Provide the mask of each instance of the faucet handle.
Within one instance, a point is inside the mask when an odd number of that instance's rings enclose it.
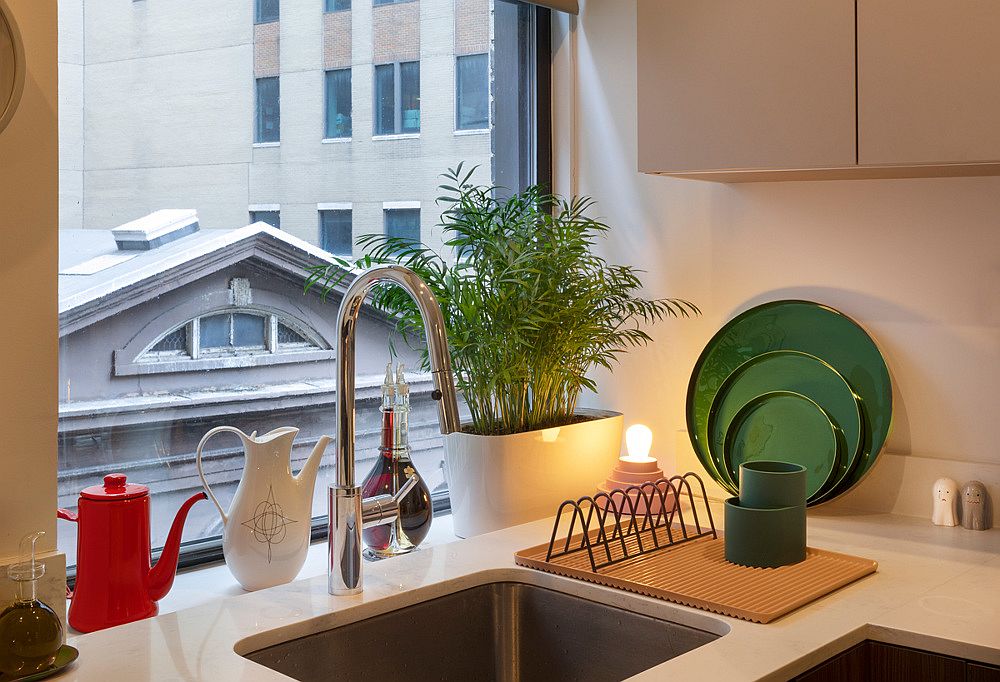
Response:
[[[409,475],[407,479],[404,483],[394,495],[392,495],[392,501],[398,505],[399,502],[416,487],[420,480],[418,474],[414,473]]]
[[[419,476],[412,473],[394,495],[380,495],[362,500],[362,528],[369,528],[375,526],[394,522],[398,515],[400,501],[414,489],[419,482]]]

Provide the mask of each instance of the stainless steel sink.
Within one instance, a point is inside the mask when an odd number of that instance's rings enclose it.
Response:
[[[518,582],[492,582],[249,653],[245,657],[297,680],[396,680],[525,681],[540,680],[545,682],[621,680],[717,639],[719,635],[549,589]]]

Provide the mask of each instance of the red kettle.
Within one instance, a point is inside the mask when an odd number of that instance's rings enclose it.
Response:
[[[192,505],[207,497],[202,491],[190,498],[182,505],[173,522],[161,555],[155,566],[151,566],[149,488],[143,485],[127,483],[125,474],[110,474],[104,477],[104,484],[85,488],[80,494],[77,513],[59,508],[57,517],[78,523],[77,577],[68,615],[69,624],[79,632],[89,632],[154,616],[158,613],[157,601],[164,597],[172,585],[176,573],[181,535],[185,520]]]

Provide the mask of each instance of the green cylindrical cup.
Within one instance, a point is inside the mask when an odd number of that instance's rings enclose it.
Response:
[[[739,565],[762,568],[773,568],[800,562],[806,558],[806,515],[804,503],[800,505],[774,509],[762,509],[743,507],[737,498],[731,498],[725,501],[725,521],[724,536],[726,560]]]
[[[777,461],[760,460],[742,463],[739,469],[739,502],[742,507],[762,509],[773,509],[805,505],[807,486],[806,468],[799,464]]]

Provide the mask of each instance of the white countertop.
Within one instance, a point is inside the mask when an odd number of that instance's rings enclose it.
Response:
[[[327,595],[325,574],[254,593],[235,594],[154,618],[96,633],[71,637],[69,643],[80,649],[80,660],[59,680],[238,680],[245,682],[288,679],[237,655],[420,601],[491,581],[519,581],[550,587],[718,633],[729,632],[717,640],[636,676],[634,680],[784,680],[867,638],[1000,665],[1000,530],[980,532],[933,526],[926,520],[883,514],[870,515],[817,511],[809,512],[809,545],[877,559],[878,572],[769,624],[755,624],[514,566],[513,552],[548,540],[552,522],[544,520],[467,540],[433,546],[407,556],[365,566],[365,593],[352,598]],[[715,518],[723,516],[714,504]]]

